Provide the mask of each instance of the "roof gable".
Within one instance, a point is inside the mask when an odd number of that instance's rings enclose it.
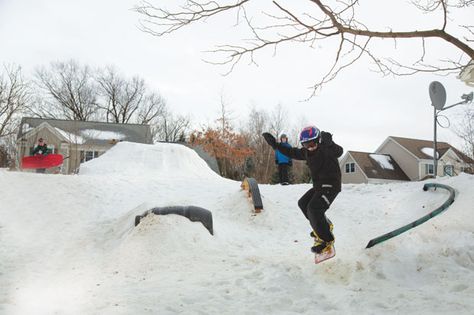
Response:
[[[408,181],[410,180],[397,163],[392,159],[390,155],[384,154],[377,154],[364,152],[350,151],[348,152],[361,169],[367,178],[376,179],[399,180],[404,180]]]
[[[390,136],[389,138],[393,139],[397,143],[419,159],[433,159],[432,152],[433,154],[433,141],[407,138]],[[461,158],[467,163],[472,163],[472,160],[457,149],[449,144],[445,142],[437,142],[437,148],[440,158],[445,154],[451,149]],[[428,154],[429,151],[432,154]]]

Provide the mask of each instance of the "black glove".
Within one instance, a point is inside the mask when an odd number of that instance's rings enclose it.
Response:
[[[266,132],[262,134],[262,135],[267,143],[274,149],[277,147],[277,143],[275,137],[269,133]]]
[[[333,142],[332,138],[332,134],[327,132],[322,131],[321,134],[321,144],[326,145],[331,145]]]
[[[292,160],[291,159],[288,163],[288,164],[291,168],[292,164]]]

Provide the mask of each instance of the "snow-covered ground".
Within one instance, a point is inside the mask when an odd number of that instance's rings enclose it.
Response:
[[[443,190],[423,192],[421,182],[377,185],[345,185],[327,215],[335,224],[337,257],[319,265],[313,264],[309,226],[295,203],[311,185],[260,185],[264,207],[263,213],[256,215],[239,182],[223,179],[211,171],[195,152],[183,146],[170,144],[143,145],[121,142],[104,155],[83,165],[80,175],[70,176],[0,171],[0,314],[341,314],[473,314],[474,307],[474,177],[467,175],[436,180],[457,189],[456,201],[447,211],[416,228],[370,249],[364,249],[370,239],[421,217],[441,204],[449,195]],[[214,237],[201,224],[176,215],[149,215],[135,228],[133,218],[154,206],[194,205],[213,211]]]

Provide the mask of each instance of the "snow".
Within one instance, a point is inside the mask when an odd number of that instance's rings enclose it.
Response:
[[[434,149],[429,147],[425,147],[420,150],[426,155],[432,158],[433,158],[434,154]],[[437,152],[437,159],[439,155]]]
[[[55,127],[55,130],[59,133],[66,139],[72,143],[77,144],[84,144],[86,141],[87,140],[82,137],[77,135],[63,130],[59,128]]]
[[[391,160],[390,156],[387,155],[373,154],[368,155],[374,160],[384,169],[394,170],[394,167],[391,161]]]
[[[255,215],[246,193],[241,190],[240,183],[218,177],[191,149],[175,144],[146,145],[122,142],[100,157],[85,163],[79,175],[71,176],[0,171],[0,314],[316,314],[447,314],[471,314],[474,306],[474,176],[464,174],[456,177],[439,178],[435,181],[452,186],[457,192],[456,200],[447,211],[402,235],[366,250],[368,240],[419,218],[443,203],[449,194],[443,190],[422,192],[423,182],[346,185],[326,215],[335,223],[336,257],[319,265],[313,263],[309,225],[297,206],[297,200],[311,185],[259,185],[265,210]],[[148,215],[134,228],[134,217],[151,208],[172,205],[195,205],[212,211],[214,226],[213,237],[201,224],[176,215]]]
[[[78,144],[85,144],[88,139],[103,140],[113,140],[111,139],[120,140],[126,138],[122,133],[107,131],[103,131],[91,129],[81,130],[80,132],[83,136],[68,132],[59,128],[55,127],[55,130],[59,133],[70,142]]]
[[[121,140],[125,138],[125,135],[121,133],[117,132],[106,131],[91,129],[86,129],[81,131],[82,135],[89,139],[104,140],[113,140],[111,139],[117,140]]]

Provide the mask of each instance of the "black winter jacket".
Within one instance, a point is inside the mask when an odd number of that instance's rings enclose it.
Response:
[[[314,188],[318,190],[322,188],[332,188],[326,185],[331,185],[337,192],[341,191],[341,173],[338,158],[343,154],[343,148],[332,141],[332,137],[329,136],[326,140],[319,144],[317,150],[311,151],[305,148],[288,148],[277,144],[277,149],[287,156],[299,160],[305,160],[310,170]]]

